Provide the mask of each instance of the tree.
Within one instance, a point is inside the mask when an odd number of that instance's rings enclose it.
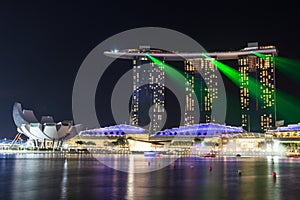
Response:
[[[198,137],[194,138],[195,145],[196,144],[202,143],[200,142],[203,141],[199,138]]]
[[[118,144],[116,145],[123,146],[124,146],[128,144],[128,142],[126,138],[125,137],[121,137],[119,138],[118,138],[116,142]]]
[[[77,145],[81,145],[85,143],[84,142],[80,140],[75,142]]]

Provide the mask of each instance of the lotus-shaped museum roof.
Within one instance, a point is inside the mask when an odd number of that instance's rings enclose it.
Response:
[[[81,125],[73,125],[73,120],[66,120],[59,122],[54,122],[53,117],[51,116],[42,116],[40,121],[38,121],[33,111],[31,110],[23,110],[20,103],[15,103],[13,107],[13,118],[15,123],[17,127],[18,132],[22,133],[28,137],[32,139],[38,139],[42,140],[45,139],[52,140],[69,139],[77,135],[80,130]]]

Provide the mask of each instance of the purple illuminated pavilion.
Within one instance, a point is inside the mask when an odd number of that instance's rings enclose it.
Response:
[[[188,126],[183,126],[170,129],[166,129],[155,133],[150,135],[150,140],[156,137],[173,137],[175,136],[192,138],[193,137],[218,137],[224,134],[240,133],[245,132],[242,127],[237,127],[231,126],[212,123],[205,123],[201,124],[196,124]],[[109,137],[124,137],[128,134],[144,134],[149,132],[145,129],[139,127],[123,124],[118,125],[106,127],[96,129],[84,130],[79,133],[80,136],[88,136]]]
[[[276,132],[291,131],[300,131],[300,123],[296,124],[291,124],[287,126],[279,127],[278,126],[275,130],[271,130]]]
[[[187,126],[178,127],[161,131],[151,135],[150,137],[175,137],[173,136],[182,137],[218,137],[224,134],[241,133],[245,132],[242,127],[237,127],[231,126],[212,123],[204,123],[200,124],[196,124]]]

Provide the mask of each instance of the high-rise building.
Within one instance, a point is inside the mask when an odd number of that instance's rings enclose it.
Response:
[[[238,60],[240,76],[240,96],[241,108],[242,112],[241,114],[242,126],[245,130],[253,132],[264,132],[268,129],[275,127],[276,117],[275,72],[274,56],[276,55],[276,51],[270,51],[270,53],[265,53],[263,57],[253,54],[239,55]],[[259,50],[275,49],[275,46],[263,46],[259,47],[256,43],[250,43],[248,47],[243,50],[250,51],[250,50],[254,51]]]
[[[241,50],[233,51],[200,53],[192,53],[180,52],[174,53],[152,48],[145,46],[139,49],[132,49],[121,51],[108,51],[104,53],[111,57],[133,60],[133,94],[131,108],[131,125],[138,126],[145,124],[145,112],[152,108],[149,112],[150,118],[150,132],[153,133],[157,131],[161,128],[164,121],[165,89],[165,75],[163,66],[157,67],[145,53],[147,53],[152,56],[163,62],[172,61],[177,61],[184,62],[184,67],[186,80],[186,84],[184,125],[191,125],[201,123],[217,122],[216,116],[212,115],[213,106],[214,102],[221,103],[216,100],[222,96],[221,82],[217,74],[218,70],[212,59],[217,61],[226,60],[231,60],[238,61],[239,78],[241,114],[241,125],[246,131],[253,132],[264,132],[268,129],[275,127],[276,123],[275,72],[274,58],[277,54],[277,49],[273,46],[260,46],[256,43],[249,43],[247,47]],[[197,117],[200,116],[199,122]],[[194,97],[195,92],[197,98]]]
[[[216,71],[217,69],[215,65],[210,61],[206,58],[194,58],[192,59],[188,59],[184,61],[185,74],[186,78],[186,96],[185,101],[186,99],[185,108],[185,125],[191,125],[196,124],[200,122],[205,123],[215,122],[215,117],[211,116],[212,112],[212,103],[214,99],[218,98],[218,89],[217,84],[218,84]],[[195,121],[195,116],[199,115],[200,111],[200,116],[199,121]],[[195,100],[198,102],[199,109],[195,108],[196,104]],[[193,96],[193,91],[197,98],[197,100]]]
[[[144,111],[149,111],[150,122],[149,125],[149,132],[153,133],[160,130],[163,125],[163,121],[165,94],[165,75],[163,70],[163,66],[158,67],[143,53],[156,52],[155,50],[151,50],[150,47],[140,47],[139,52],[140,50],[141,55],[133,57],[133,93],[131,107],[131,117],[130,121],[132,126],[142,126],[148,123],[146,121],[148,114]]]

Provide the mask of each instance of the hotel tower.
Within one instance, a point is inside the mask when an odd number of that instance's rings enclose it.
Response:
[[[275,68],[274,57],[278,53],[275,51],[269,53],[265,53],[263,57],[254,55],[256,54],[240,55],[238,58],[239,69],[240,75],[240,100],[242,113],[241,114],[241,118],[242,126],[246,131],[253,132],[264,132],[268,129],[275,127],[276,117],[276,104],[275,81]],[[252,51],[274,49],[276,48],[273,46],[258,46],[257,43],[251,43],[243,50]]]
[[[185,115],[185,125],[191,125],[201,123],[206,123],[215,122],[214,116],[211,116],[212,112],[212,103],[214,99],[218,98],[218,89],[217,84],[218,84],[216,71],[217,69],[215,65],[210,61],[206,58],[195,58],[191,59],[184,60],[184,64],[186,80]],[[195,106],[196,106],[195,101],[198,101],[199,109],[196,109]],[[195,116],[200,116],[199,121],[195,121]],[[193,91],[198,99],[193,98]],[[195,112],[200,112],[200,115],[197,113]]]
[[[150,122],[149,125],[149,132],[153,133],[163,128],[163,119],[165,99],[165,75],[163,70],[163,66],[159,67],[152,62],[144,53],[158,52],[155,50],[151,50],[150,47],[145,46],[141,46],[139,50],[140,55],[133,57],[133,91],[131,107],[131,117],[130,121],[132,126],[139,126],[143,125],[147,123],[145,120],[147,115],[149,114],[144,111],[149,111]],[[162,57],[157,59],[163,59]]]

